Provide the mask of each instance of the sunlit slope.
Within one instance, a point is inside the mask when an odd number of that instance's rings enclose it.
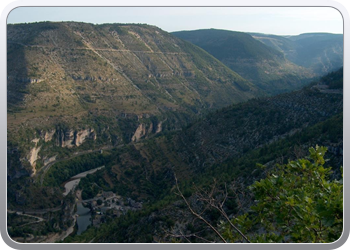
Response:
[[[154,26],[133,24],[127,25],[112,24],[98,25],[70,22],[55,23],[45,22],[39,23],[8,25],[7,49],[7,103],[8,147],[19,151],[21,162],[16,170],[22,167],[34,175],[39,165],[45,165],[44,160],[55,156],[59,158],[73,152],[106,146],[110,147],[143,139],[164,131],[179,129],[209,111],[258,96],[262,93],[254,85],[231,70],[215,58],[197,46],[182,40]]]
[[[166,110],[182,110],[195,113],[208,108],[218,108],[236,102],[243,101],[255,96],[256,90],[253,85],[226,67],[204,51],[169,34],[153,26],[141,25],[95,25],[79,23],[35,23],[37,24],[8,25],[8,98],[9,108],[21,108],[34,110],[38,114],[46,115],[51,112],[62,115],[70,115],[93,109],[112,109],[120,112],[140,114],[145,113],[156,113]]]

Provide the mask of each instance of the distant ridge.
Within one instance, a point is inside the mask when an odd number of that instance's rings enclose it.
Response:
[[[295,36],[283,36],[269,35],[254,33],[249,33],[255,38],[267,45],[284,53],[287,59],[298,65],[309,69],[317,75],[322,75],[330,72],[336,70],[343,65],[343,34],[321,33],[306,33]]]
[[[183,31],[171,33],[178,37],[193,43],[202,48],[217,58],[231,69],[251,81],[257,86],[270,94],[274,94],[294,89],[303,85],[307,79],[311,78],[314,75],[306,69],[292,63],[286,59],[283,52],[265,44],[255,39],[248,33],[213,29],[205,30]]]

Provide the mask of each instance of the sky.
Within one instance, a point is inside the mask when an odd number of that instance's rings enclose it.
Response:
[[[343,20],[341,14],[335,9],[331,7],[18,7],[10,12],[8,16],[7,23],[25,23],[45,21],[77,21],[97,24],[108,23],[145,23],[157,26],[162,29],[169,32],[184,30],[208,29],[211,28],[222,29],[246,32],[254,32],[279,35],[298,35],[304,33],[318,32],[337,33],[343,33]]]

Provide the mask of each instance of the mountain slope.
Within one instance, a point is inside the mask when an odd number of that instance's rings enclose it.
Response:
[[[285,59],[283,53],[260,42],[247,33],[222,30],[209,29],[211,30],[180,31],[171,33],[178,37],[193,43],[202,48],[214,56],[230,68],[252,82],[258,87],[271,94],[283,92],[297,88],[301,86],[306,78],[309,78],[313,75],[305,69],[296,65]]]
[[[60,85],[67,84],[79,84],[93,85],[91,91],[95,86],[91,82],[106,88],[113,84],[120,88],[118,96],[125,96],[132,92],[136,96],[128,98],[133,100],[137,99],[145,103],[136,112],[156,112],[158,106],[159,110],[194,106],[199,109],[203,107],[215,107],[222,106],[216,102],[224,100],[228,102],[244,100],[252,96],[249,90],[254,90],[252,85],[233,72],[229,70],[212,57],[194,46],[190,45],[155,27],[142,25],[103,25],[97,26],[80,23],[38,23],[40,24],[16,25],[9,25],[8,30],[9,56],[9,80],[15,77],[30,78],[25,80],[39,82],[43,85],[48,81],[52,82],[60,80]],[[94,92],[103,92],[103,97],[91,96],[92,100],[99,102],[103,99],[110,101],[121,98],[112,98],[106,94],[107,90],[99,88]],[[123,108],[129,111],[133,109],[124,104]],[[223,97],[219,100],[214,99],[219,93]],[[17,52],[14,48],[18,47],[25,51]],[[12,87],[15,83],[10,82],[8,87]],[[14,64],[20,62],[21,68]],[[12,104],[12,95],[8,100]],[[208,90],[208,86],[212,89],[210,94]],[[74,91],[79,92],[76,85]],[[217,82],[221,76],[221,83]]]
[[[197,116],[212,110],[249,99],[260,94],[255,86],[228,68],[219,61],[201,49],[153,26],[145,25],[123,25],[113,24],[97,25],[70,22],[64,23],[44,23],[8,25],[8,81],[7,85],[8,109],[8,146],[21,154],[21,166],[34,176],[37,169],[45,164],[45,159],[58,158],[82,148],[86,150],[106,146],[110,147],[139,140],[165,130],[179,129]]]
[[[247,102],[228,107],[216,112],[180,131],[143,141],[129,146],[122,150],[115,152],[106,175],[112,181],[114,189],[124,196],[130,196],[136,199],[158,199],[164,191],[173,186],[173,173],[177,173],[178,179],[189,180],[214,165],[219,164],[233,157],[242,157],[249,151],[264,147],[279,140],[287,138],[329,118],[342,113],[343,98],[341,89],[333,89],[325,77],[318,82],[301,90],[268,98],[251,100]],[[53,167],[52,172],[46,183],[55,183],[51,179],[59,176],[61,170]],[[335,143],[340,148],[343,142],[327,142],[323,143]],[[341,81],[342,71],[335,77]]]

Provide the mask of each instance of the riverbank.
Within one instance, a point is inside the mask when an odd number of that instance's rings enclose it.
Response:
[[[102,166],[100,167],[86,171],[80,173],[72,177],[67,181],[63,183],[64,187],[65,187],[65,191],[63,194],[63,196],[67,196],[70,191],[74,190],[75,187],[79,185],[80,179],[85,177],[89,174],[92,174],[99,170],[104,168],[106,166]]]

